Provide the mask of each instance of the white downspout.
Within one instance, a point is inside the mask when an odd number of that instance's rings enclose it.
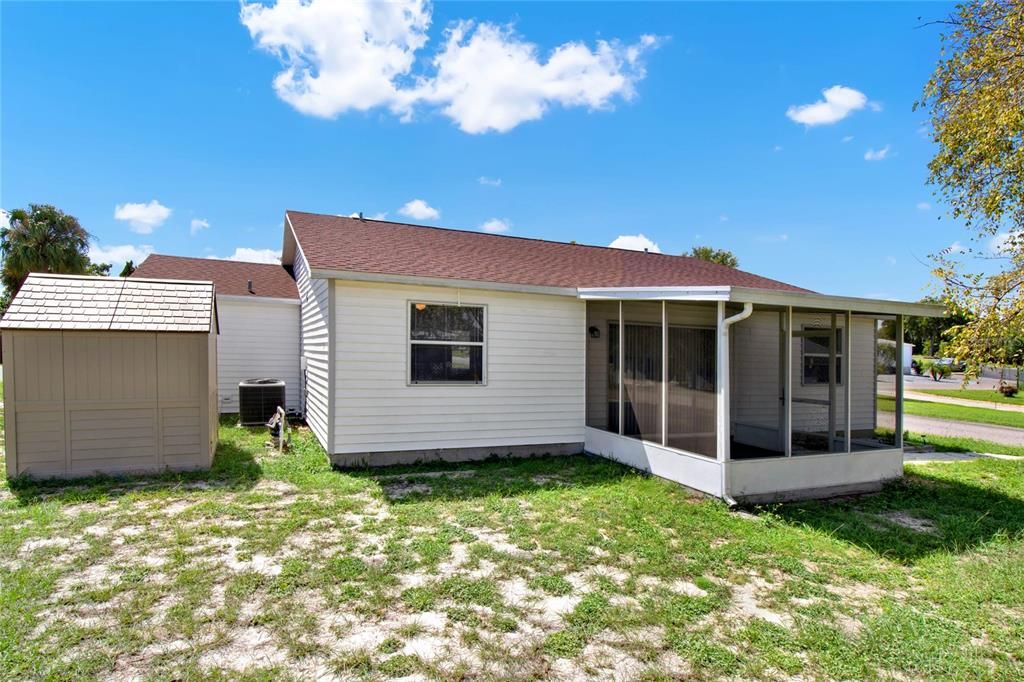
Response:
[[[742,311],[730,317],[724,317],[725,302],[719,302],[718,375],[719,382],[718,399],[718,427],[717,431],[718,441],[717,450],[721,473],[721,483],[722,497],[730,507],[737,504],[730,494],[728,470],[730,443],[730,416],[729,412],[730,396],[729,359],[730,348],[729,339],[729,327],[750,317],[753,311],[753,303],[744,303]]]

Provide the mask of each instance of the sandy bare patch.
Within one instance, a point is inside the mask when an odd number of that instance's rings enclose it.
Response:
[[[468,530],[480,541],[487,543],[495,551],[521,558],[527,558],[532,556],[533,552],[529,550],[523,549],[511,542],[507,534],[502,531],[485,528],[474,527]]]
[[[63,537],[50,537],[48,538],[37,538],[26,540],[19,549],[19,554],[28,554],[44,548],[55,548],[66,549],[71,547],[74,543],[71,539]]]
[[[199,666],[207,670],[220,668],[240,672],[259,667],[283,666],[289,662],[288,652],[276,645],[276,637],[266,628],[259,626],[251,626],[234,630],[231,634],[231,641],[226,645],[203,654],[199,660]]]
[[[762,607],[759,602],[759,597],[772,590],[773,585],[759,576],[751,576],[746,583],[732,586],[732,601],[725,615],[725,621],[746,620],[758,618],[780,626],[788,627],[792,626],[792,617],[788,614],[775,612]]]
[[[709,593],[695,584],[685,580],[679,579],[672,582],[667,585],[668,589],[676,593],[692,597],[705,597]]]
[[[936,524],[932,521],[911,515],[905,512],[896,511],[881,515],[881,518],[900,526],[916,532],[930,534],[936,532],[937,528]]]

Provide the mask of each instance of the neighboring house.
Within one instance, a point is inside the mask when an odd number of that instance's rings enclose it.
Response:
[[[289,270],[282,266],[200,258],[191,258],[153,254],[146,258],[133,273],[133,277],[212,281],[215,286],[221,330],[218,348],[218,408],[220,413],[238,413],[238,385],[241,380],[268,377],[286,381],[286,401],[288,410],[298,413],[302,411],[300,399],[299,304],[297,288]]]
[[[902,315],[941,316],[937,306],[827,295],[693,258],[353,218],[287,211],[284,220],[283,267],[293,273],[300,300],[294,366],[302,365],[302,411],[311,430],[338,466],[381,465],[432,459],[462,460],[488,457],[586,452],[615,459],[719,497],[762,500],[868,489],[902,475],[902,370],[878,364],[879,344],[902,336]],[[222,347],[233,334],[225,300],[220,300]],[[220,294],[222,261],[202,261]],[[877,409],[882,394],[897,395],[896,413]],[[238,282],[261,266],[232,264]],[[250,295],[251,306],[270,309],[258,295]]]

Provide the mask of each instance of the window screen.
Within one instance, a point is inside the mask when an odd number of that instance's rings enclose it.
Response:
[[[483,383],[484,334],[484,308],[480,306],[461,306],[415,302],[410,304],[410,383]]]
[[[802,340],[803,357],[802,362],[802,381],[804,385],[829,384],[829,359],[830,355],[829,344],[830,330],[824,330],[809,330]],[[835,339],[836,349],[836,363],[835,374],[837,386],[842,383],[842,329],[836,329]]]

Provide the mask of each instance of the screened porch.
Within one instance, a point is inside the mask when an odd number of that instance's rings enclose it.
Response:
[[[902,316],[891,303],[846,299],[846,308],[822,306],[839,300],[814,294],[775,294],[762,301],[743,300],[743,291],[702,291],[580,290],[587,302],[586,425],[588,451],[628,463],[720,497],[785,496],[786,492],[853,487],[902,475],[902,352]]]

